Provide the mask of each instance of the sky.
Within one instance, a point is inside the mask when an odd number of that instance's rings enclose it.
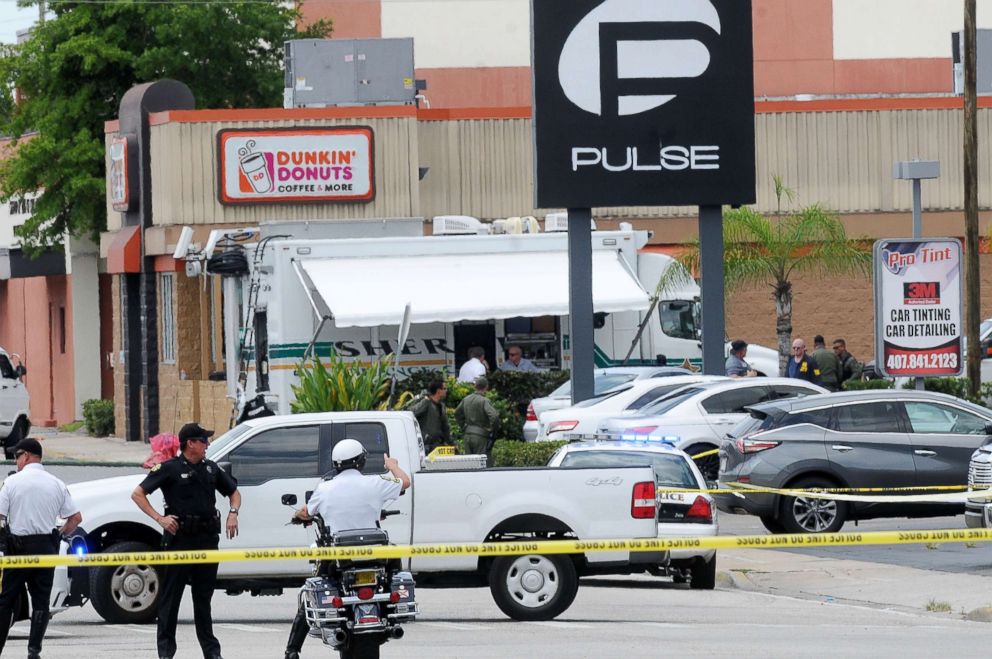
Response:
[[[22,8],[17,6],[16,0],[0,0],[0,43],[16,43],[16,31],[32,27],[38,16],[38,10],[37,6]]]

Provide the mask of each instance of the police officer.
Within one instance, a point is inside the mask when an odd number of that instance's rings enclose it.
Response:
[[[58,518],[66,518],[60,534],[70,535],[81,522],[82,517],[63,482],[45,470],[42,464],[42,448],[37,440],[26,438],[17,443],[14,453],[18,472],[6,478],[0,491],[0,523],[6,525],[7,540],[6,555],[30,555],[59,554],[60,532],[54,528]],[[3,571],[0,593],[0,654],[4,647],[12,620],[14,603],[26,582],[31,601],[31,610],[28,652],[28,659],[40,658],[43,638],[49,621],[49,604],[55,568],[9,568]]]
[[[384,504],[398,497],[411,486],[411,480],[395,459],[385,455],[384,465],[390,474],[362,475],[367,457],[367,450],[355,439],[342,439],[332,450],[332,462],[337,474],[334,478],[320,483],[305,506],[298,510],[294,516],[307,522],[315,515],[320,515],[330,533],[356,529],[377,528]],[[291,629],[285,655],[285,659],[297,659],[308,630],[305,614],[301,603]]]
[[[163,529],[163,547],[172,550],[217,549],[221,523],[215,504],[215,491],[230,499],[230,509],[226,519],[227,538],[234,538],[238,531],[238,514],[241,500],[236,481],[213,462],[205,458],[209,437],[214,433],[194,423],[183,425],[179,433],[181,455],[155,466],[132,494],[132,498],[141,510],[156,521]],[[191,583],[197,637],[205,659],[220,659],[220,643],[212,633],[211,600],[215,587],[218,567],[216,563],[171,565],[165,567],[158,621],[157,640],[159,657],[171,659],[176,651],[176,629],[180,603],[187,580]],[[159,489],[163,491],[165,502],[165,514],[158,514],[146,496]]]
[[[475,380],[475,391],[464,398],[459,404],[455,412],[456,420],[463,429],[465,450],[467,454],[480,454],[487,453],[491,448],[490,443],[499,415],[492,403],[485,395],[489,388],[488,380],[482,376]]]

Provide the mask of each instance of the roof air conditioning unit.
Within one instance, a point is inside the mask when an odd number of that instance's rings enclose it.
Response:
[[[512,217],[504,219],[500,219],[492,221],[492,233],[497,234],[531,234],[540,232],[540,225],[533,216],[526,216],[524,217]]]
[[[433,229],[432,231],[433,235],[485,235],[490,233],[490,227],[482,223],[479,219],[468,216],[453,215],[453,216],[435,216],[432,223]]]
[[[568,227],[567,212],[557,212],[555,213],[548,213],[545,217],[545,232],[566,232]],[[594,232],[597,229],[595,220],[591,220],[591,228]]]

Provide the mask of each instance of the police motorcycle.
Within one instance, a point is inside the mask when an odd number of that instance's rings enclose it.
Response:
[[[305,612],[310,636],[320,639],[327,646],[339,652],[341,659],[379,659],[380,646],[386,642],[404,637],[403,623],[414,622],[418,609],[415,599],[415,582],[410,572],[402,571],[398,559],[371,558],[315,561],[313,576],[307,579],[299,595],[301,606]],[[330,533],[320,515],[313,515],[312,522],[293,517],[291,523],[317,526],[317,547],[349,547],[387,545],[389,540],[386,531],[377,528],[361,529]],[[399,511],[383,511],[384,517]]]

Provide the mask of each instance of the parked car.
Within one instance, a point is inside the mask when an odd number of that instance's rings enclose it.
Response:
[[[987,427],[992,421],[992,411],[954,397],[932,392],[905,390],[879,390],[847,392],[776,401],[750,407],[749,416],[730,433],[732,439],[720,449],[720,484],[743,483],[768,488],[861,488],[965,485],[973,452],[987,441]],[[722,510],[757,515],[771,532],[837,532],[846,521],[883,517],[920,517],[959,514],[965,510],[961,503],[896,502],[892,503],[852,502],[831,499],[761,493],[743,494],[721,494],[716,498]]]
[[[654,469],[658,494],[658,538],[709,536],[718,536],[718,520],[713,498],[706,493],[662,491],[666,489],[693,490],[707,490],[707,483],[689,455],[666,442],[660,441],[625,442],[621,441],[580,441],[563,446],[549,459],[548,466],[565,468],[606,467],[649,465]],[[716,549],[691,549],[671,550],[667,565],[652,565],[647,570],[654,574],[672,576],[676,583],[688,581],[692,589],[713,589],[715,585],[716,563]]]
[[[826,393],[825,388],[797,379],[776,377],[733,379],[688,385],[645,407],[638,414],[611,417],[602,421],[597,432],[605,436],[631,439],[645,437],[667,439],[692,456],[711,452],[720,447],[726,433],[747,416],[745,407],[763,402],[788,397]],[[697,459],[697,464],[707,479],[716,481],[719,470],[719,459],[715,452]]]
[[[594,433],[603,419],[610,417],[635,414],[645,407],[655,402],[678,389],[690,384],[715,381],[729,381],[726,376],[680,375],[658,379],[654,378],[629,382],[601,395],[559,410],[549,410],[539,415],[539,428],[537,441],[555,440],[570,434]]]
[[[968,487],[969,491],[992,489],[992,438],[973,453],[968,468]],[[970,528],[985,528],[992,527],[992,499],[972,499],[967,502],[965,508],[965,517],[966,525]],[[986,433],[992,436],[992,427],[986,427]]]
[[[30,429],[29,412],[29,395],[23,380],[26,370],[16,355],[11,355],[0,347],[0,440],[3,446],[4,454],[7,459],[12,459],[15,445],[22,439],[26,437]]]
[[[679,367],[661,366],[632,366],[628,367],[611,367],[594,370],[594,395],[598,396],[624,384],[635,380],[693,374],[690,370]],[[571,406],[571,384],[568,380],[547,396],[532,400],[528,406],[523,430],[526,441],[535,441],[538,435],[538,423],[540,415],[547,411]]]

